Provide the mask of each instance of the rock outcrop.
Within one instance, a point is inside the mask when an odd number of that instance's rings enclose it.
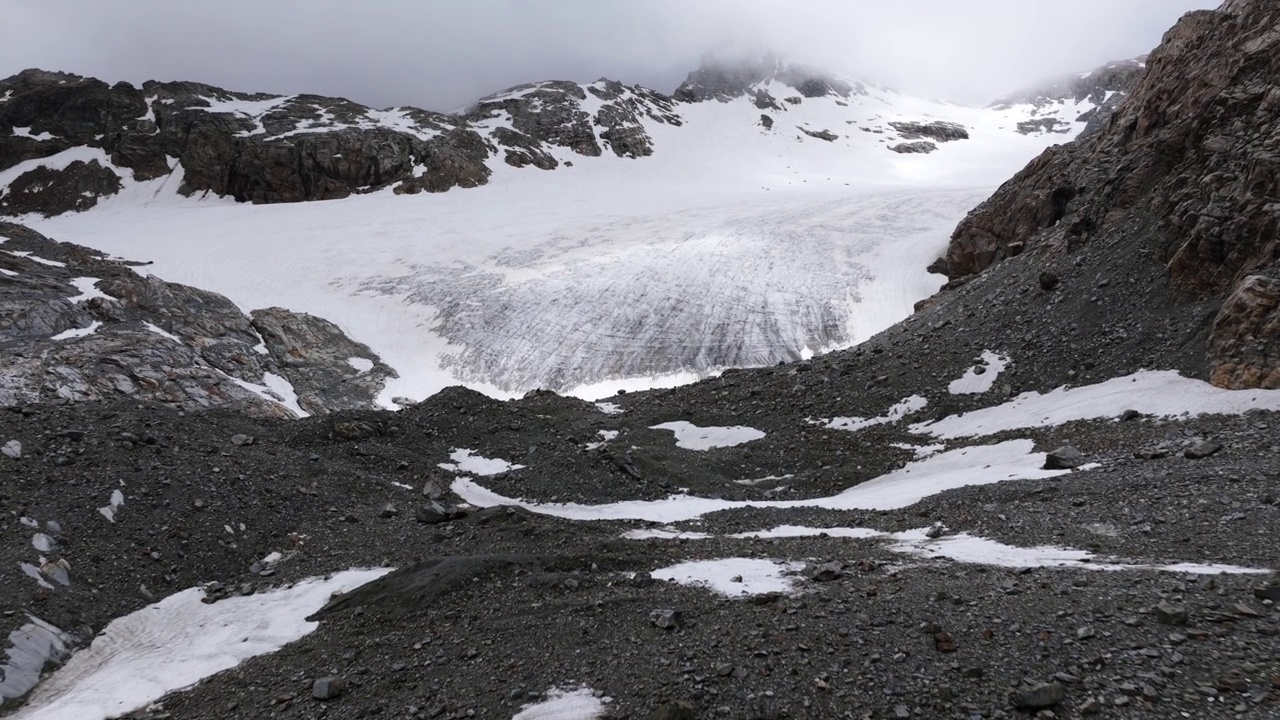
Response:
[[[392,187],[401,195],[473,187],[488,183],[493,157],[515,166],[558,167],[555,153],[560,150],[583,156],[599,156],[605,148],[620,157],[637,158],[653,153],[645,122],[681,124],[672,99],[647,89],[604,80],[585,86],[570,82],[549,82],[517,87],[484,99],[462,114],[442,114],[409,107],[375,110],[341,98],[240,93],[189,82],[108,85],[100,80],[64,73],[28,70],[0,82],[0,170],[13,176],[0,191],[0,214],[14,216],[36,213],[47,216],[88,209],[129,182],[143,182],[179,173],[181,194],[211,193],[244,202],[269,203],[335,199]]]
[[[188,410],[227,406],[256,415],[292,417],[291,402],[307,413],[319,414],[341,409],[370,408],[386,380],[396,375],[367,347],[351,340],[326,321],[276,308],[254,312],[252,319],[221,295],[139,274],[129,266],[73,244],[55,242],[18,224],[0,224],[0,406],[53,401],[79,402],[123,397],[159,402]]]
[[[1075,105],[1087,103],[1089,107],[1070,120],[1087,123],[1081,135],[1088,136],[1102,129],[1120,104],[1136,85],[1146,68],[1146,55],[1132,59],[1112,62],[1088,72],[1071,75],[1043,86],[1018,92],[993,102],[990,107],[999,110],[1019,105],[1032,105],[1036,114],[1049,114],[1059,110],[1068,103]],[[1018,131],[1023,134],[1068,132],[1066,120],[1054,117],[1041,117],[1017,123]]]
[[[1149,56],[1146,73],[1100,132],[1071,144],[1049,148],[975,210],[955,229],[947,255],[949,273],[959,280],[1020,252],[1069,253],[1092,243],[1127,243],[1132,253],[1148,254],[1165,264],[1173,293],[1185,298],[1225,298],[1209,342],[1211,378],[1226,387],[1276,386],[1280,379],[1280,324],[1276,278],[1280,251],[1280,65],[1280,5],[1260,0],[1232,0],[1219,9],[1189,12],[1165,36],[1161,45]]]
[[[804,98],[831,96],[844,98],[865,93],[865,88],[862,84],[805,66],[785,63],[773,55],[766,54],[757,58],[731,61],[705,57],[701,67],[691,73],[672,95],[675,99],[684,102],[700,102],[715,100],[724,102],[750,94],[759,109],[779,109],[772,95],[757,87],[774,81],[795,91]]]

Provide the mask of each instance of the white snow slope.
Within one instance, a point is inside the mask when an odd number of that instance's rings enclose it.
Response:
[[[540,387],[597,399],[617,391],[688,382],[723,368],[770,364],[857,343],[908,315],[914,303],[936,291],[944,279],[923,269],[944,250],[950,232],[965,213],[1051,142],[1065,142],[1071,135],[1020,135],[1015,122],[1045,110],[1019,106],[997,110],[951,106],[871,88],[865,96],[810,98],[769,111],[775,125],[766,131],[749,99],[676,105],[682,126],[647,121],[655,152],[646,158],[585,157],[557,148],[557,157],[574,163],[551,171],[511,167],[491,156],[492,179],[482,188],[398,197],[388,190],[337,201],[254,206],[217,198],[187,199],[176,194],[183,168],[150,183],[135,183],[123,169],[125,190],[83,213],[19,219],[55,239],[83,244],[129,259],[154,261],[147,272],[225,294],[245,310],[276,305],[329,318],[400,372],[381,396],[421,398],[459,382],[500,398]],[[965,125],[972,139],[941,143],[931,155],[902,155],[886,149],[901,140],[887,122],[945,120]],[[765,88],[779,99],[795,95],[793,89],[767,82]],[[831,142],[802,134],[800,128],[837,134]],[[504,124],[501,117],[481,126],[491,132]],[[1081,108],[1062,107],[1068,118]]]

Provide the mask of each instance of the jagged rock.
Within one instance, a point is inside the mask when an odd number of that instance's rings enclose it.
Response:
[[[892,121],[888,123],[905,140],[916,140],[928,138],[941,142],[969,139],[969,134],[963,126],[956,123],[943,121]]]
[[[936,145],[932,142],[926,141],[917,141],[913,142],[901,143],[888,147],[891,151],[903,154],[928,154],[938,149]]]
[[[334,699],[340,696],[344,686],[345,682],[340,678],[332,676],[318,678],[313,682],[311,694],[314,699],[323,701]]]
[[[0,406],[55,400],[75,402],[122,397],[155,401],[190,410],[228,405],[258,415],[292,417],[284,405],[267,398],[263,385],[268,374],[297,379],[312,413],[342,408],[372,407],[387,371],[369,350],[344,338],[336,328],[318,319],[293,319],[281,326],[294,341],[292,345],[277,344],[277,354],[260,345],[259,334],[237,306],[221,295],[135,273],[126,266],[84,248],[52,241],[22,226],[0,222],[6,248],[28,252],[50,264],[7,253],[0,254],[0,266],[15,273],[0,285],[0,388]],[[98,296],[72,301],[83,293],[71,279],[89,277]],[[371,369],[362,375],[347,359],[358,356],[368,360]],[[340,381],[348,373],[354,381]]]
[[[1127,98],[1099,131],[1069,144],[1049,148],[965,218],[953,234],[947,256],[953,279],[977,273],[1008,257],[1015,242],[1040,255],[1060,255],[1098,239],[1152,241],[1149,252],[1166,265],[1173,293],[1184,298],[1228,299],[1209,348],[1214,383],[1230,388],[1253,387],[1274,381],[1280,370],[1280,340],[1270,307],[1273,283],[1252,278],[1275,277],[1275,235],[1280,222],[1280,204],[1273,202],[1280,187],[1280,156],[1274,149],[1280,138],[1280,92],[1273,80],[1280,72],[1280,57],[1272,51],[1276,9],[1267,3],[1241,1],[1184,15],[1151,54]]]
[[[1087,123],[1080,136],[1088,136],[1104,128],[1115,110],[1137,83],[1145,70],[1146,56],[1141,56],[1135,59],[1112,62],[1083,74],[1074,74],[1041,87],[1019,92],[998,100],[990,105],[995,109],[1007,109],[1014,105],[1031,104],[1037,112],[1051,113],[1058,109],[1063,103],[1089,101],[1094,107],[1072,120]],[[1017,123],[1018,131],[1024,134],[1043,132],[1068,132],[1068,128],[1060,129],[1065,123],[1059,118],[1043,117]]]
[[[1163,624],[1168,625],[1179,626],[1186,625],[1188,619],[1186,607],[1184,605],[1168,602],[1161,602],[1154,607],[1152,611],[1157,621]]]
[[[839,136],[825,129],[818,131],[812,131],[802,127],[798,127],[799,130],[806,135],[812,137],[830,142],[836,140]]]
[[[683,102],[702,102],[710,100],[725,102],[749,94],[759,109],[779,109],[772,98],[755,87],[773,80],[797,90],[802,97],[813,98],[828,96],[846,97],[867,92],[863,86],[804,66],[786,64],[773,55],[766,54],[757,58],[740,61],[725,61],[710,57],[704,57],[701,67],[691,73],[673,94],[674,99]]]
[[[1044,469],[1072,469],[1080,466],[1084,464],[1086,459],[1083,453],[1074,447],[1068,446],[1062,446],[1046,454]]]
[[[20,459],[22,456],[22,445],[20,441],[16,440],[9,440],[0,447],[0,454],[12,459]]]
[[[1017,690],[1012,693],[1011,702],[1017,708],[1027,710],[1035,710],[1053,707],[1062,703],[1065,699],[1065,690],[1061,684],[1055,682]]]
[[[774,122],[772,118],[765,114],[760,115],[760,122],[763,127],[767,130],[771,130],[773,126]]]
[[[87,162],[76,160],[59,171],[42,166],[31,170],[17,177],[0,197],[0,213],[11,215],[40,214],[49,217],[66,212],[87,210],[97,204],[99,197],[108,196],[119,192],[121,185],[119,176],[112,170],[102,166],[97,160]]]
[[[1040,273],[1038,280],[1040,288],[1044,291],[1048,292],[1057,288],[1060,284],[1060,280],[1058,276],[1050,272],[1045,271]]]
[[[1184,457],[1191,459],[1203,459],[1219,452],[1223,447],[1221,443],[1210,441],[1201,441],[1190,447],[1184,451]]]
[[[659,628],[668,630],[675,629],[683,625],[683,618],[679,610],[671,609],[655,609],[650,614],[650,619],[653,625]]]

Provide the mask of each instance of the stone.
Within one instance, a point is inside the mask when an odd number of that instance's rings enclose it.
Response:
[[[1165,601],[1158,604],[1153,608],[1152,612],[1158,622],[1162,624],[1174,626],[1183,626],[1187,624],[1188,617],[1186,607],[1180,604]]]
[[[9,458],[18,459],[22,458],[22,445],[20,441],[16,440],[9,440],[0,447],[0,453]]]
[[[433,501],[424,505],[418,506],[415,510],[415,519],[420,523],[430,525],[445,523],[453,519],[451,512],[439,503]]]
[[[399,513],[399,511],[393,503],[386,503],[378,513],[378,517],[384,519],[388,519],[396,517]]]
[[[1183,454],[1186,458],[1195,460],[1206,458],[1220,451],[1224,447],[1221,443],[1210,441],[1202,441],[1186,449]]]
[[[667,630],[673,630],[683,625],[683,618],[680,612],[674,609],[655,609],[650,614],[650,619],[653,625],[659,628]]]
[[[1011,694],[1011,702],[1015,707],[1025,710],[1035,710],[1053,707],[1062,703],[1065,698],[1065,689],[1061,684],[1054,682],[1016,690]]]
[[[891,151],[902,154],[928,154],[933,152],[939,148],[932,142],[926,141],[915,141],[896,144],[888,147]]]
[[[696,716],[695,709],[693,705],[686,701],[671,701],[662,704],[647,716],[647,720],[693,720]]]
[[[249,435],[243,434],[235,434],[230,439],[231,444],[237,446],[242,446],[251,445],[255,442],[255,438]]]
[[[806,574],[812,580],[818,582],[829,582],[837,580],[843,577],[843,564],[837,561],[833,561],[825,563],[814,565],[808,568]]]
[[[345,683],[340,677],[328,676],[317,679],[313,682],[311,694],[314,699],[324,701],[335,699],[340,696],[344,688]]]
[[[1047,292],[1055,290],[1060,284],[1060,280],[1058,276],[1050,272],[1045,271],[1040,273],[1038,279],[1039,285],[1042,290]]]
[[[1280,585],[1274,584],[1269,585],[1264,585],[1253,588],[1253,596],[1259,600],[1269,600],[1276,603],[1280,603]]]
[[[1047,453],[1044,465],[1044,469],[1070,469],[1078,467],[1084,464],[1086,459],[1083,453],[1077,449],[1071,446],[1063,446]]]

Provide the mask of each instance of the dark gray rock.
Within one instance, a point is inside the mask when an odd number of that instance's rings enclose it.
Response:
[[[1186,458],[1196,460],[1206,458],[1222,450],[1223,446],[1221,443],[1206,440],[1198,442],[1191,447],[1185,449],[1183,454]]]
[[[681,627],[684,623],[682,615],[679,610],[671,609],[655,609],[650,614],[650,619],[653,625],[664,630],[672,630]]]
[[[1155,606],[1152,610],[1155,619],[1162,624],[1176,626],[1183,626],[1187,624],[1188,616],[1186,606],[1181,604],[1164,601]]]
[[[888,123],[904,140],[918,140],[926,138],[945,143],[951,141],[969,139],[968,131],[962,126],[956,123],[944,121],[892,121]]]
[[[345,681],[341,678],[333,676],[328,676],[314,680],[312,687],[311,694],[314,699],[324,701],[335,699],[341,695],[345,685]]]
[[[1069,446],[1062,446],[1046,454],[1045,469],[1070,469],[1078,467],[1082,465],[1086,462],[1086,458],[1084,454],[1076,448]]]
[[[1011,695],[1011,702],[1015,707],[1025,710],[1035,710],[1054,707],[1062,703],[1065,699],[1065,689],[1061,684],[1056,682],[1043,684],[1037,686],[1015,690]]]
[[[932,142],[926,141],[916,141],[896,144],[888,147],[889,150],[902,154],[928,154],[938,149],[936,145]]]

